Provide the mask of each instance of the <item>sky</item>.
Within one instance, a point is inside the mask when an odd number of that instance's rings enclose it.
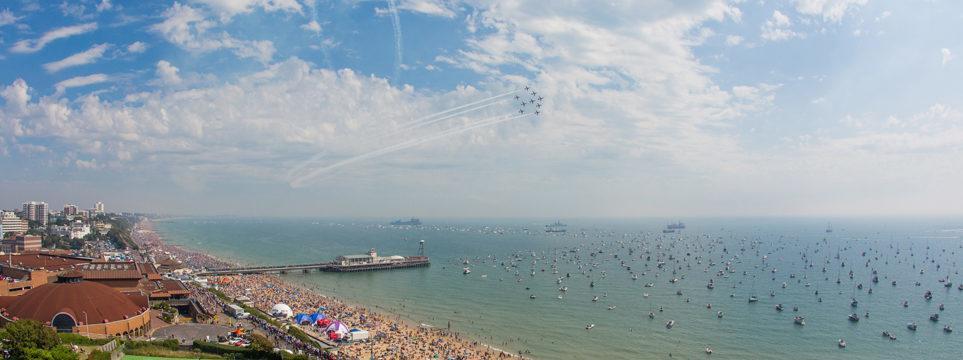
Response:
[[[65,1],[0,0],[0,207],[10,209],[30,200],[47,201],[54,210],[66,202],[88,207],[101,200],[111,209],[178,214],[268,216],[458,217],[907,216],[963,216],[963,2],[947,0],[907,1],[843,0],[536,1],[428,0],[350,1],[293,0]]]

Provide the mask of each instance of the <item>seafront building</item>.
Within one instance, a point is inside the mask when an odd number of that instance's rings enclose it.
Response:
[[[76,220],[66,225],[52,225],[49,230],[51,234],[70,238],[71,239],[77,239],[85,237],[91,233],[91,226],[80,220]]]
[[[42,245],[42,238],[38,235],[18,235],[8,239],[4,239],[2,242],[3,252],[16,253],[28,251],[36,251],[41,249]]]
[[[29,225],[28,221],[20,218],[13,211],[3,211],[0,215],[0,234],[10,233],[17,234],[21,234],[26,233],[29,229]]]
[[[31,221],[35,221],[41,223],[41,225],[46,226],[48,222],[48,218],[49,208],[46,202],[31,201],[23,203],[22,207],[23,215],[27,220]]]

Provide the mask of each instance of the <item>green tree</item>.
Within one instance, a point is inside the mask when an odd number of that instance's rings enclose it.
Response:
[[[50,349],[35,349],[37,348],[26,349],[23,359],[38,360],[78,360],[79,358],[78,354],[74,353],[71,349],[63,345],[58,345]]]
[[[269,353],[273,352],[274,344],[269,339],[262,335],[253,333],[249,337],[251,342],[250,347],[251,350],[256,352]]]
[[[34,349],[49,350],[60,344],[60,339],[52,328],[45,326],[39,322],[34,320],[20,320],[9,323],[4,327],[0,329],[0,340],[4,349],[8,349],[14,359],[24,358],[28,349]]]

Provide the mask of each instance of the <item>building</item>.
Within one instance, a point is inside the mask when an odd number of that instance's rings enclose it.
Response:
[[[96,214],[104,214],[105,212],[105,207],[103,203],[98,201],[95,205],[94,210]]]
[[[63,209],[62,216],[67,217],[73,216],[78,214],[78,208],[76,205],[72,204],[66,204]]]
[[[42,247],[42,238],[38,235],[18,235],[16,236],[2,241],[3,247],[5,252],[14,253],[21,253],[27,251],[39,251]]]
[[[119,336],[145,336],[150,330],[150,312],[147,296],[142,295],[124,294],[106,285],[84,280],[82,275],[75,271],[69,271],[57,277],[57,282],[40,285],[20,296],[0,296],[0,323],[6,324],[17,319],[33,319],[52,327],[59,332],[80,334],[93,338],[101,338]]]
[[[90,262],[89,259],[43,253],[29,253],[25,254],[7,254],[0,257],[0,296],[15,296],[20,295],[31,289],[55,280],[57,273],[70,269],[79,264]]]
[[[84,238],[91,233],[91,226],[79,220],[77,220],[69,224],[61,226],[53,225],[50,228],[50,233],[72,239]]]
[[[12,211],[3,211],[0,217],[0,227],[3,233],[24,234],[29,230],[29,225],[28,221],[20,218]]]
[[[24,215],[27,220],[32,221],[40,222],[43,226],[47,226],[49,209],[47,203],[42,202],[31,201],[23,203],[22,210]]]

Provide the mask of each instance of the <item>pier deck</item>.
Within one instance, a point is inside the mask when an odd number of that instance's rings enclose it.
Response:
[[[402,261],[398,261],[348,265],[344,265],[334,262],[329,262],[305,264],[272,265],[264,266],[242,267],[215,269],[210,269],[195,273],[195,275],[202,276],[229,275],[252,274],[279,273],[287,273],[299,271],[307,273],[313,270],[324,272],[351,272],[385,270],[429,266],[430,264],[430,258],[423,256],[411,256]]]

